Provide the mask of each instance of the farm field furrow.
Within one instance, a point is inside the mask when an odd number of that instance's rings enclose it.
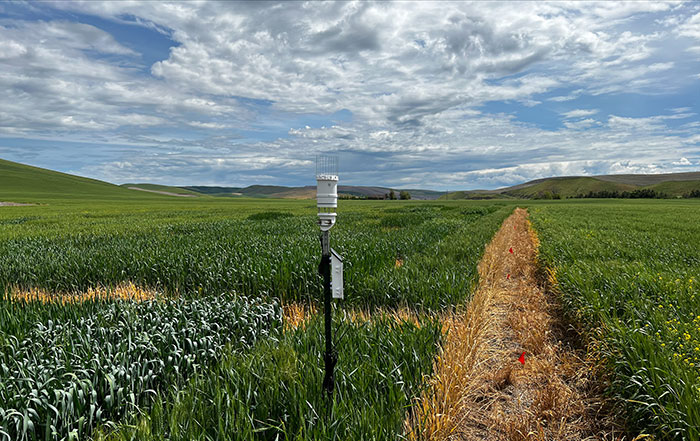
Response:
[[[507,441],[523,439],[576,441],[595,439],[617,439],[615,421],[606,415],[600,390],[588,364],[584,360],[585,351],[565,340],[557,298],[538,282],[536,257],[539,241],[529,222],[526,210],[518,208],[505,222],[487,247],[479,267],[479,285],[463,311],[449,318],[450,331],[445,338],[430,387],[423,392],[411,425],[410,440],[443,440],[450,439]]]
[[[541,240],[540,257],[542,266],[549,270],[550,281],[560,291],[570,318],[582,328],[611,375],[610,391],[623,409],[631,428],[644,433],[652,433],[660,439],[700,440],[700,292],[697,279],[700,275],[700,205],[693,201],[591,201],[533,206],[530,211]]]
[[[55,202],[50,206],[14,207],[0,212],[0,282],[6,290],[0,305],[0,440],[115,439],[193,439],[210,437],[216,439],[392,439],[403,433],[406,413],[428,377],[443,334],[435,314],[451,309],[470,295],[477,278],[476,266],[485,246],[513,207],[491,203],[344,203],[331,243],[346,258],[345,299],[337,304],[334,325],[339,355],[335,400],[329,405],[322,396],[322,323],[315,317],[299,327],[282,327],[282,303],[316,304],[320,299],[318,240],[314,210],[306,201],[238,201],[151,203]],[[120,289],[126,283],[143,293],[133,297],[94,293]],[[391,308],[410,311],[411,320],[396,320]]]

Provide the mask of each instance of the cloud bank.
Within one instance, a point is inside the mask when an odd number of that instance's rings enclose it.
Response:
[[[254,183],[305,184],[313,183],[313,157],[322,151],[339,153],[344,183],[436,188],[491,188],[549,175],[687,171],[700,162],[700,78],[700,9],[697,4],[669,2],[534,3],[394,2],[258,2],[244,3],[63,2],[48,4],[4,6],[0,11],[0,89],[8,91],[0,97],[0,155],[115,182],[148,181],[171,184],[245,185]],[[154,41],[165,41],[167,50],[157,50]]]

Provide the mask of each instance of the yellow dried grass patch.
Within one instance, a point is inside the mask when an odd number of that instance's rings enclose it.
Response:
[[[291,330],[299,328],[305,329],[307,323],[311,317],[317,313],[316,307],[312,304],[288,303],[283,305],[283,321],[285,329]]]
[[[421,321],[420,316],[413,311],[405,307],[404,307],[394,309],[390,308],[376,308],[372,310],[366,309],[351,309],[345,312],[344,311],[345,318],[353,323],[364,323],[372,321],[376,321],[382,319],[387,319],[397,323],[408,322],[420,327],[421,325]]]
[[[12,289],[5,293],[5,299],[14,302],[21,302],[30,303],[37,302],[45,304],[77,304],[89,301],[107,301],[122,300],[138,302],[155,299],[158,293],[152,289],[140,287],[131,282],[127,282],[114,287],[102,287],[88,288],[87,292],[69,293],[54,293],[38,288],[32,288],[27,290],[19,289]]]
[[[385,308],[377,308],[373,310],[363,309],[356,309],[340,310],[336,312],[343,314],[343,319],[356,324],[366,323],[383,319],[393,320],[397,323],[408,322],[420,327],[421,325],[421,317],[413,311],[404,307],[395,309]],[[315,315],[320,312],[313,304],[289,303],[283,305],[283,320],[285,329],[296,329],[300,327],[304,329],[309,320]]]

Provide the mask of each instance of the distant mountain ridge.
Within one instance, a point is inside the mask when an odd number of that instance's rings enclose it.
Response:
[[[266,185],[253,185],[246,187],[200,186],[185,186],[179,187],[138,183],[128,183],[121,186],[132,189],[137,189],[165,194],[169,193],[179,196],[198,196],[234,197],[312,199],[316,197],[316,186],[293,187]],[[387,187],[371,186],[358,186],[338,185],[339,195],[344,196],[363,198],[381,198],[389,194],[392,189]],[[408,191],[412,199],[423,200],[435,200],[445,192],[419,189],[393,189],[397,197],[401,191]]]
[[[652,190],[670,197],[682,196],[694,190],[700,191],[700,172],[688,172],[684,173],[602,175],[594,176],[570,176],[542,178],[515,185],[494,190],[473,190],[445,192],[417,189],[393,189],[396,194],[404,190],[409,192],[412,199],[422,200],[447,199],[496,199],[519,198],[529,199],[582,197],[590,194],[631,192],[637,190]],[[149,184],[123,184],[129,187],[135,186],[150,190],[158,190],[162,192],[183,193],[206,196],[229,197],[276,198],[314,199],[316,192],[315,186],[292,187],[266,185],[253,185],[246,187],[191,186],[176,187],[160,186]],[[392,189],[387,187],[373,186],[354,186],[340,185],[338,189],[340,195],[351,196],[362,198],[379,198],[388,194]]]
[[[231,196],[281,198],[290,198],[311,199],[316,197],[316,186],[293,187],[262,185],[254,185],[245,187],[186,186],[181,188],[212,196]],[[391,188],[374,186],[358,186],[338,185],[338,192],[340,195],[353,196],[364,198],[377,198],[385,196],[392,190]],[[421,199],[425,200],[436,199],[444,192],[418,189],[393,189],[397,195],[401,191],[408,191],[413,199]]]

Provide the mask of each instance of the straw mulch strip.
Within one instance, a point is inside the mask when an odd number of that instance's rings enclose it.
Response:
[[[445,325],[449,330],[428,387],[407,419],[408,439],[443,440],[564,440],[626,439],[616,424],[617,419],[602,396],[603,379],[597,365],[571,336],[571,330],[562,320],[556,297],[537,282],[537,253],[539,242],[529,223],[526,210],[518,208],[504,223],[487,248],[479,267],[479,285],[471,300],[463,310],[445,319]],[[525,351],[525,365],[521,364],[518,359]]]

